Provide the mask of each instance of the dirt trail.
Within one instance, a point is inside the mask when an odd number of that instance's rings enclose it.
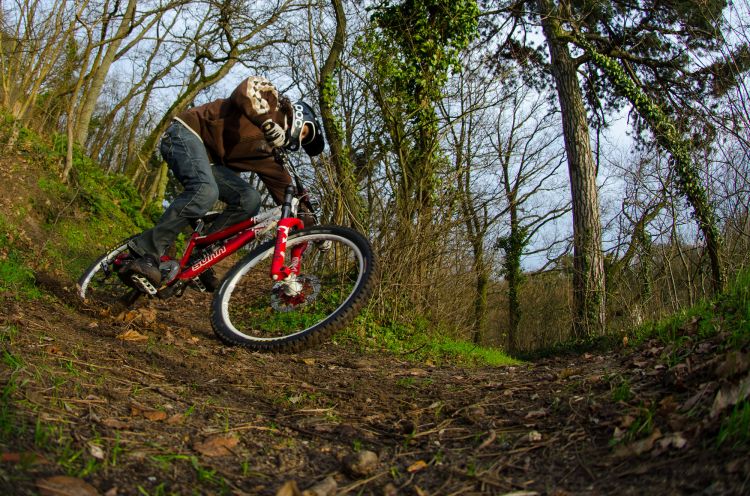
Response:
[[[658,362],[658,346],[608,355],[582,355],[504,368],[463,368],[418,364],[384,353],[352,350],[334,343],[297,355],[259,354],[224,346],[213,336],[206,314],[208,297],[191,292],[176,309],[173,302],[149,301],[126,315],[110,316],[76,305],[71,290],[39,275],[39,284],[59,297],[25,304],[6,295],[0,320],[5,358],[2,373],[11,407],[0,419],[10,418],[14,426],[0,425],[6,434],[0,468],[0,494],[34,494],[46,485],[84,483],[100,494],[284,494],[350,494],[747,494],[750,468],[746,451],[717,450],[709,439],[713,426],[699,423],[709,399],[695,400],[690,416],[681,410],[707,382],[698,362],[675,383],[675,375]],[[612,448],[610,440],[632,429],[647,408],[653,425]],[[627,384],[631,398],[612,399],[617,385]],[[148,338],[134,341],[119,339],[124,336]],[[49,478],[67,474],[78,479]],[[711,359],[709,344],[704,358]]]

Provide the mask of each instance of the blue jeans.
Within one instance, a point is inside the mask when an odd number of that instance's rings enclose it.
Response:
[[[207,233],[216,231],[246,219],[256,214],[259,210],[261,201],[259,193],[231,169],[220,165],[212,165],[204,145],[198,137],[181,123],[174,121],[166,131],[161,141],[160,150],[170,169],[185,189],[177,196],[154,227],[146,231],[129,243],[130,248],[141,256],[149,254],[159,258],[183,229],[189,225],[192,220],[201,218],[212,208],[218,199],[226,203],[226,207],[223,212],[209,227]]]

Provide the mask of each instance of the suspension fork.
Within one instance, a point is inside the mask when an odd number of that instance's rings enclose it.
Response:
[[[307,243],[303,243],[294,247],[291,253],[291,259],[289,264],[285,266],[286,258],[286,244],[290,231],[294,229],[303,229],[304,223],[299,219],[292,216],[292,200],[294,193],[294,186],[288,185],[285,191],[285,197],[282,206],[281,219],[278,224],[276,239],[276,244],[272,261],[271,270],[271,276],[274,281],[286,279],[291,273],[298,274],[300,269],[300,263],[301,257],[307,247]]]

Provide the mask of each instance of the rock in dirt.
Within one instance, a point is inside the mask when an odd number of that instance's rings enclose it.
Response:
[[[302,496],[335,496],[338,486],[337,482],[332,476],[328,476],[327,478],[302,492]]]
[[[368,476],[375,472],[379,462],[377,453],[367,450],[363,450],[356,453],[351,454],[344,458],[343,462],[345,470],[353,476]]]

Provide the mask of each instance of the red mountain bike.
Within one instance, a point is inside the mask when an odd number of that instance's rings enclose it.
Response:
[[[370,297],[374,282],[376,261],[370,243],[357,231],[339,226],[316,226],[306,228],[296,214],[301,202],[311,211],[315,211],[285,152],[277,149],[276,160],[294,176],[296,185],[287,186],[284,204],[250,219],[208,235],[202,235],[203,228],[213,217],[205,217],[198,221],[180,258],[161,257],[160,269],[164,278],[160,288],[131,279],[131,274],[122,275],[119,270],[131,260],[126,239],[87,268],[76,284],[78,295],[85,301],[109,306],[118,304],[130,306],[142,295],[165,298],[181,296],[187,288],[206,291],[198,276],[219,262],[242,250],[250,250],[224,276],[212,299],[210,315],[213,330],[223,342],[262,351],[298,351],[318,344],[351,321]]]

